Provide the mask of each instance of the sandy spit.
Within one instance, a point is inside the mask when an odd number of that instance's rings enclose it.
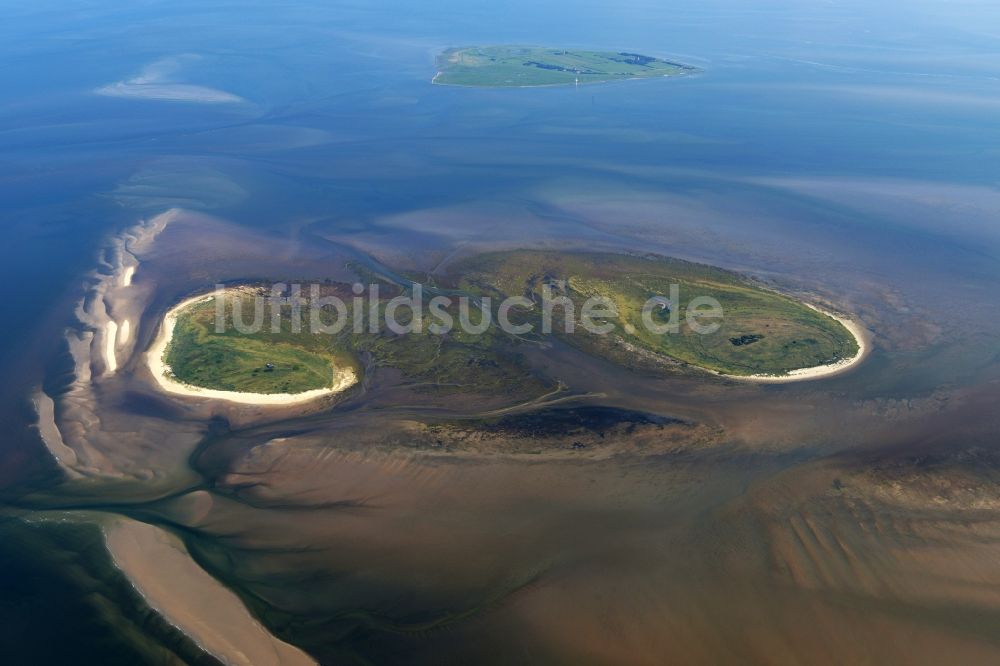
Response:
[[[357,382],[357,377],[352,368],[335,369],[330,387],[297,393],[264,394],[210,389],[188,385],[176,379],[164,358],[170,342],[179,312],[192,305],[212,299],[213,295],[201,295],[184,300],[166,313],[160,327],[159,333],[147,354],[147,363],[159,387],[169,393],[190,397],[215,399],[250,405],[267,406],[289,405],[303,403],[322,397],[342,392]]]
[[[127,577],[149,605],[206,651],[226,664],[245,666],[288,666],[311,665],[317,663],[304,652],[270,634],[249,612],[237,596],[198,566],[179,539],[163,529],[131,519],[118,518],[104,528],[106,544],[116,565]]]
[[[121,278],[121,286],[126,287],[131,286],[132,280],[136,269],[136,265],[127,265],[122,269]]]
[[[112,374],[116,372],[117,368],[116,347],[118,330],[118,324],[113,320],[108,320],[105,325],[104,337],[105,349],[105,358],[106,370],[108,374]]]
[[[33,396],[33,402],[38,419],[36,428],[44,445],[63,470],[72,478],[77,478],[81,476],[74,468],[79,461],[75,451],[66,444],[55,420],[55,404],[53,399],[43,391],[39,390]]]

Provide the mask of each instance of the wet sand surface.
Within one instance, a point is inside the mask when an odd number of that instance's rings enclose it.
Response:
[[[217,242],[231,228],[222,220],[179,210],[133,258],[139,264],[128,282],[144,299],[127,299],[96,287],[105,304],[86,313],[129,311],[137,340],[112,374],[100,353],[78,344],[75,383],[65,395],[37,397],[40,433],[68,476],[61,488],[33,496],[38,506],[75,500],[129,516],[108,529],[108,548],[151,605],[213,655],[235,663],[265,663],[281,652],[330,664],[362,658],[381,663],[544,663],[781,662],[842,663],[904,658],[912,663],[989,660],[998,653],[994,622],[1000,617],[996,432],[1000,421],[987,407],[1000,397],[1000,367],[950,368],[976,378],[911,393],[890,388],[921,372],[892,336],[894,316],[881,291],[858,287],[836,305],[855,304],[874,335],[871,357],[847,374],[813,382],[768,386],[715,378],[644,376],[557,343],[523,350],[531,366],[560,382],[561,390],[537,401],[426,394],[389,371],[374,369],[362,384],[316,404],[269,407],[190,399],[161,392],[142,357],[165,311],[199,281],[176,262],[178,245],[193,268],[202,253],[213,256],[214,280],[258,279],[282,269],[265,265],[275,239],[243,232],[236,252]],[[282,258],[305,281],[351,261],[350,247],[320,238]],[[101,318],[86,314],[99,331]]]
[[[126,574],[143,597],[169,622],[181,630],[207,652],[229,664],[240,664],[250,666],[304,665],[317,663],[299,650],[274,638],[251,616],[238,598],[200,568],[190,557],[177,537],[154,526],[122,518],[105,527],[107,546],[116,565]]]

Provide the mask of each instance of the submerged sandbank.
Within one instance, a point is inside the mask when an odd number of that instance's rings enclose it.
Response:
[[[321,397],[337,394],[357,383],[357,376],[352,368],[333,368],[331,384],[325,388],[296,393],[279,393],[273,394],[251,393],[205,388],[183,383],[175,377],[165,359],[177,320],[179,313],[190,306],[213,299],[213,294],[192,297],[185,300],[167,311],[162,322],[157,336],[147,355],[147,363],[159,387],[170,393],[191,397],[216,399],[250,405],[267,406],[290,405],[308,402]]]

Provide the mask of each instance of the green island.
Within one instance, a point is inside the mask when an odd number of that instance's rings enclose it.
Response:
[[[255,394],[298,394],[330,387],[334,368],[347,369],[359,377],[376,366],[396,369],[410,386],[427,391],[503,395],[515,387],[528,400],[554,390],[556,382],[533,371],[523,353],[526,344],[535,347],[555,337],[584,352],[628,368],[671,373],[714,373],[737,377],[777,377],[849,363],[859,355],[858,337],[839,320],[790,297],[762,287],[733,272],[673,259],[601,253],[511,251],[479,255],[452,265],[444,275],[425,276],[418,310],[423,323],[415,331],[393,332],[384,324],[390,299],[412,297],[420,276],[403,286],[366,275],[380,285],[379,298],[358,300],[348,284],[326,283],[316,292],[321,298],[336,297],[345,305],[343,316],[328,306],[313,311],[309,297],[301,303],[296,329],[291,305],[271,304],[266,286],[245,285],[226,291],[224,321],[233,323],[233,305],[239,301],[242,321],[253,320],[255,298],[264,324],[256,333],[241,332],[229,324],[217,330],[215,297],[202,298],[179,310],[164,359],[175,379],[192,387]],[[502,330],[499,305],[509,297],[521,297],[521,304],[505,312],[510,325],[530,326],[530,331]],[[487,315],[492,323],[475,333],[459,326],[461,297],[465,295],[467,318],[476,327]],[[589,315],[590,328],[583,325],[583,305],[600,297],[606,305]],[[544,332],[545,298],[573,304],[551,307],[551,333]],[[722,317],[704,320],[706,296],[722,307]],[[414,321],[414,310],[406,306],[395,311],[397,324],[407,326]],[[429,305],[434,296],[448,296],[449,304],[435,312]],[[444,330],[436,326],[443,311],[456,324]],[[314,321],[329,328],[339,320],[344,326],[336,331],[314,329]],[[270,328],[274,308],[281,308],[278,328]],[[373,332],[368,324],[374,313],[381,325]],[[354,326],[356,306],[365,325]],[[696,327],[715,324],[711,333]],[[567,330],[571,310],[574,330]],[[693,311],[695,327],[688,323]]]
[[[614,328],[602,336],[577,330],[566,335],[562,309],[553,308],[553,333],[586,352],[635,368],[690,366],[730,376],[782,376],[794,371],[845,362],[859,355],[858,339],[840,321],[794,299],[756,285],[734,273],[704,265],[659,257],[640,257],[615,254],[515,251],[480,256],[454,266],[458,287],[477,294],[498,296],[523,295],[539,303],[546,287],[553,296],[565,296],[579,305],[592,297],[603,297],[613,302],[619,316],[604,321]],[[697,333],[685,324],[683,308],[695,297],[709,297],[721,304],[724,316],[717,320],[718,330],[709,334]],[[650,298],[671,296],[671,285],[678,287],[679,303],[668,303],[669,297],[648,314],[652,323],[666,327],[673,315],[679,325],[678,331],[662,334],[652,331],[643,323],[642,310]]]
[[[330,387],[332,368],[350,368],[360,377],[367,368],[386,367],[399,370],[410,384],[429,391],[500,394],[516,383],[528,398],[552,390],[554,383],[531,372],[517,350],[518,342],[492,326],[481,334],[469,334],[456,327],[446,333],[435,333],[426,325],[418,332],[397,335],[384,326],[372,333],[366,322],[361,333],[354,331],[354,297],[349,284],[333,283],[321,285],[320,298],[336,297],[346,305],[346,325],[337,333],[313,332],[310,325],[313,314],[310,301],[300,308],[301,329],[294,332],[291,306],[282,306],[279,331],[270,329],[273,311],[266,287],[246,285],[227,292],[224,306],[226,326],[219,332],[216,328],[216,304],[214,296],[180,310],[165,359],[174,378],[192,387],[257,394],[296,394]],[[233,326],[233,300],[241,300],[241,318],[251,321],[254,296],[262,296],[263,326],[259,332],[242,333]],[[398,286],[381,280],[377,317],[383,322],[386,304],[393,298],[411,293]],[[323,326],[335,326],[339,316],[328,308],[317,308],[316,317]],[[412,312],[404,308],[397,311],[397,321],[404,326],[412,322]],[[371,314],[367,297],[363,306],[365,322]],[[458,321],[457,306],[448,311]],[[429,315],[425,306],[421,313],[426,321]],[[472,310],[473,321],[478,321],[476,309]]]
[[[165,358],[175,377],[186,384],[210,389],[262,394],[283,393],[300,393],[324,388],[330,384],[332,369],[338,363],[353,363],[353,359],[316,343],[321,340],[286,334],[262,333],[244,334],[229,326],[222,332],[214,331],[216,304],[213,297],[188,307],[178,315],[172,339]],[[231,314],[231,306],[226,311]]]
[[[699,69],[684,64],[629,52],[610,52],[518,46],[480,46],[448,49],[437,58],[438,71],[432,80],[434,84],[480,87],[528,87],[585,84],[629,79],[682,76],[697,73]]]

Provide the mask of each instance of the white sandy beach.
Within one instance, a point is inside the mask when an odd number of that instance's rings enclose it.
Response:
[[[848,359],[843,359],[835,363],[793,370],[784,375],[756,375],[740,376],[723,374],[722,376],[732,379],[757,383],[785,383],[814,380],[825,378],[840,374],[852,369],[861,363],[870,351],[871,346],[868,340],[869,333],[854,320],[845,318],[807,303],[807,306],[841,323],[853,336],[858,346],[858,351],[856,355]]]
[[[120,282],[122,287],[126,287],[131,286],[132,280],[136,269],[136,265],[128,265],[123,267],[121,274],[121,278]]]
[[[118,330],[118,325],[113,319],[109,319],[105,325],[104,335],[106,372],[112,375],[117,369],[116,347]]]
[[[188,397],[214,399],[250,405],[265,406],[293,405],[308,402],[318,398],[342,392],[357,382],[357,377],[352,368],[334,369],[330,387],[291,394],[287,393],[270,394],[250,393],[203,388],[189,385],[179,381],[174,376],[164,357],[172,337],[178,314],[187,307],[211,299],[213,294],[192,297],[183,301],[169,310],[165,315],[156,338],[147,355],[147,363],[158,385],[167,392]]]

